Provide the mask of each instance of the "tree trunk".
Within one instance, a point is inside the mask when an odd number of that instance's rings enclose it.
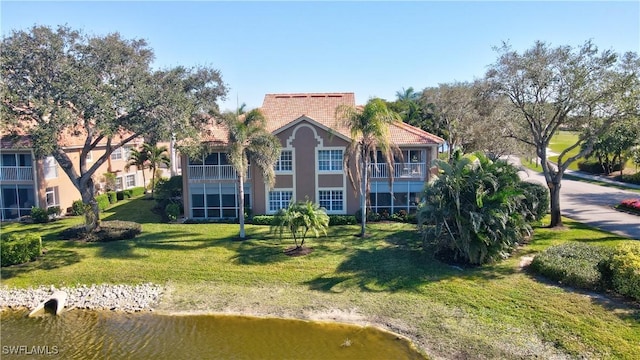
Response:
[[[364,164],[364,170],[362,173],[361,185],[360,194],[361,218],[361,228],[360,237],[364,237],[366,233],[367,208],[366,203],[368,174],[368,170],[369,164],[365,157]]]
[[[239,234],[240,239],[245,239],[245,230],[244,207],[244,172],[239,172],[238,180],[239,188],[238,192],[239,194],[239,212],[240,236]]]
[[[550,227],[561,227],[563,226],[560,207],[560,192],[561,186],[560,179],[557,178],[558,175],[556,175],[552,182],[547,184],[549,188],[550,192],[551,221]]]
[[[90,177],[86,182],[80,182],[80,191],[82,200],[85,205],[85,229],[87,233],[93,232],[98,228],[99,224],[99,208],[94,195],[95,190],[93,181]]]

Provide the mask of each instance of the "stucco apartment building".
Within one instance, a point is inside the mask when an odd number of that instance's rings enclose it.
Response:
[[[280,158],[275,166],[276,178],[275,188],[269,189],[261,175],[250,166],[245,185],[245,206],[252,209],[253,214],[271,214],[288,206],[289,202],[309,199],[320,204],[330,214],[354,214],[360,208],[357,193],[352,187],[343,167],[343,154],[351,140],[348,129],[336,123],[335,110],[340,105],[356,106],[354,93],[303,93],[299,94],[266,94],[261,109],[267,120],[267,130],[277,136],[282,146]],[[400,210],[415,211],[425,182],[429,180],[431,162],[437,155],[438,145],[443,143],[444,139],[407,124],[401,123],[390,127],[391,141],[402,149],[403,159],[390,170],[383,161],[371,165],[371,206],[373,211],[394,213]],[[216,127],[207,130],[210,153],[198,158],[182,157],[185,217],[198,219],[233,218],[238,217],[237,175],[227,160],[225,150],[227,139],[225,131]],[[391,171],[394,175],[393,189],[389,187],[388,176]]]
[[[23,136],[19,138],[2,136],[0,140],[0,217],[1,221],[16,219],[30,214],[32,206],[47,208],[54,206],[59,206],[63,213],[72,206],[73,201],[78,200],[82,197],[68,177],[52,156],[41,159],[36,159],[30,145],[29,137]],[[120,190],[144,185],[142,171],[133,166],[128,171],[125,169],[131,149],[140,146],[142,141],[138,140],[116,150],[112,153],[107,161],[99,167],[94,176],[94,180],[99,191],[104,189],[105,184],[103,175],[109,171],[116,175],[116,189]],[[69,136],[62,139],[63,148],[78,169],[81,150],[81,139]],[[87,155],[87,165],[91,166],[92,162],[104,154],[105,148],[99,145]],[[151,176],[150,171],[146,170],[145,176],[148,183]]]

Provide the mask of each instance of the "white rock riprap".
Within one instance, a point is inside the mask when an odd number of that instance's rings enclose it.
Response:
[[[18,308],[25,307],[31,309],[35,308],[41,302],[47,300],[54,291],[61,290],[67,293],[66,309],[76,308],[94,310],[110,310],[130,312],[151,311],[157,305],[164,290],[162,286],[150,283],[132,286],[128,285],[80,285],[76,287],[67,287],[57,288],[53,286],[41,286],[37,288],[20,289],[0,288],[0,308]]]

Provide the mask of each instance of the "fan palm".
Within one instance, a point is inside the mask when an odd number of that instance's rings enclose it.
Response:
[[[135,166],[137,170],[142,170],[143,183],[146,187],[146,180],[145,171],[143,171],[147,168],[148,162],[148,157],[146,151],[140,151],[137,149],[131,149],[130,156],[126,165],[125,166],[125,170],[128,172],[131,166]]]
[[[237,172],[238,177],[240,236],[241,240],[245,238],[244,207],[244,179],[248,169],[250,161],[260,172],[271,189],[275,183],[274,166],[280,155],[281,144],[277,138],[265,129],[266,119],[258,109],[254,109],[240,116],[236,113],[229,112],[224,114],[221,121],[228,131],[228,140],[227,155],[229,162]]]
[[[308,232],[312,231],[317,238],[322,231],[326,236],[326,231],[329,225],[329,218],[325,209],[314,203],[309,200],[304,201],[306,202],[290,203],[287,209],[281,209],[274,218],[274,227],[279,234],[281,239],[285,229],[289,230],[293,236],[296,249],[302,248],[304,244]],[[300,237],[300,243],[298,246],[298,237]]]
[[[394,155],[402,156],[398,146],[391,142],[389,126],[401,121],[400,115],[388,109],[386,104],[382,99],[373,98],[362,108],[345,105],[339,106],[336,110],[337,126],[348,128],[352,139],[344,155],[344,167],[347,172],[351,185],[355,190],[359,190],[361,215],[361,229],[360,236],[365,236],[367,212],[367,201],[370,191],[369,181],[371,161],[378,163],[378,151],[381,153],[389,169],[388,173],[390,186],[393,182],[394,172]]]
[[[171,161],[168,154],[168,148],[164,146],[159,147],[156,145],[145,143],[143,146],[143,151],[146,155],[148,166],[152,173],[152,197],[153,197],[156,180],[156,170],[160,165],[164,165],[169,166]]]

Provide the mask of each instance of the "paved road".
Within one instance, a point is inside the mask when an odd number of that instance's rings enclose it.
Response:
[[[628,214],[616,210],[612,208],[626,198],[640,198],[640,193],[622,190],[564,178],[561,186],[561,211],[562,215],[594,227],[634,239],[640,240],[640,216]],[[528,177],[545,184],[544,175],[527,169]]]

